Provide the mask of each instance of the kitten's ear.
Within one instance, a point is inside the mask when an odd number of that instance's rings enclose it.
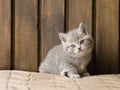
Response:
[[[83,33],[86,34],[88,33],[86,29],[84,24],[82,23],[80,23],[78,30]]]
[[[66,35],[63,33],[59,33],[59,37],[62,42],[66,42]]]

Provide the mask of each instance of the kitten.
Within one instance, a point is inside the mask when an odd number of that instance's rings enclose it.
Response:
[[[65,34],[66,33],[59,33],[59,37],[61,41],[62,44],[59,45],[54,47],[54,48],[50,50],[44,61],[42,62],[40,67],[39,68],[39,72],[42,73],[58,74],[63,76],[67,76],[66,75],[71,78],[80,78],[81,76],[85,76],[90,74],[87,71],[87,66],[90,61],[90,60],[92,56],[93,43],[93,39],[92,37],[85,28],[84,24],[82,23],[81,22],[78,28],[71,31]]]

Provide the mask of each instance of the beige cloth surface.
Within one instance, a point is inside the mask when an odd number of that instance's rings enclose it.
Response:
[[[69,78],[56,75],[46,74],[42,74],[33,72],[17,71],[0,71],[0,90],[120,90],[120,74],[114,75],[106,75],[92,76],[86,77],[79,79],[69,79]]]

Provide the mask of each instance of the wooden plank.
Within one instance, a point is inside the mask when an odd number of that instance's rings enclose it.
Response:
[[[10,41],[11,27],[11,19],[10,21],[11,15],[11,11],[10,13],[11,9],[11,4],[10,0],[0,0],[0,69],[10,69],[10,46],[11,48]]]
[[[90,32],[88,33],[92,33],[92,0],[67,0],[66,3],[66,25],[67,31],[71,30],[78,27],[81,22],[85,24],[86,25],[86,29]],[[89,68],[89,72],[92,74],[93,74],[93,70],[94,64],[93,66],[93,61],[91,61],[91,62],[88,68]]]
[[[41,44],[40,53],[41,51],[40,56],[41,60],[43,60],[46,55],[51,48],[59,43],[60,43],[60,41],[58,37],[58,33],[56,32],[63,32],[64,26],[64,0],[41,0],[40,5],[41,3],[40,8],[41,13],[40,11],[41,18],[40,19],[41,25],[40,29],[41,35]]]
[[[96,11],[96,72],[97,74],[102,73],[117,73],[118,71],[118,40],[119,36],[118,38],[119,28],[119,0],[97,0],[96,3],[97,6]]]
[[[23,70],[36,71],[37,71],[37,0],[15,0],[15,69]]]
[[[86,26],[88,28],[89,32],[92,32],[92,0],[69,0],[66,2],[70,4],[67,4],[68,8],[67,6],[68,10],[66,10],[67,12],[67,17],[69,17],[67,21],[67,26],[68,24],[67,29],[70,30],[79,26],[80,22],[83,22]]]

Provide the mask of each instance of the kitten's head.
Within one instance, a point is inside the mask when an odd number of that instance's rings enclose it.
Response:
[[[93,38],[92,37],[85,28],[84,24],[82,23],[81,22],[78,28],[71,31],[65,34],[66,33],[59,33],[59,37],[62,43],[64,51],[68,54],[73,57],[81,57],[85,56],[90,53],[91,53],[91,52],[93,48],[93,43],[94,45],[93,40]]]

